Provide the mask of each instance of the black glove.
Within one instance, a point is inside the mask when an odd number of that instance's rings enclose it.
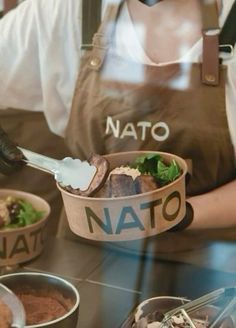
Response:
[[[22,160],[24,157],[23,153],[19,150],[15,144],[10,140],[8,136],[2,128],[0,126],[0,172],[3,174],[8,175],[21,168],[24,163]]]
[[[192,207],[190,203],[188,202],[186,202],[186,213],[183,219],[175,226],[168,230],[168,231],[173,232],[181,231],[188,227],[192,222],[194,217],[194,212]]]

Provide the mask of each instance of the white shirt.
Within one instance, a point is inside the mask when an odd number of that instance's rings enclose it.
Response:
[[[50,128],[54,133],[63,136],[68,122],[75,85],[79,70],[81,54],[80,46],[81,42],[81,2],[77,0],[26,0],[15,9],[8,13],[0,22],[0,75],[1,79],[0,88],[0,108],[19,108],[27,110],[44,112]],[[118,53],[131,58],[136,61],[155,65],[144,52],[133,25],[126,6],[124,6],[118,21],[115,40]],[[224,64],[228,66],[228,80],[226,88],[226,102],[228,122],[233,143],[236,151],[236,54],[235,51],[233,57],[224,61]],[[197,62],[201,59],[202,40],[200,40],[178,61],[187,60]],[[223,0],[223,10],[220,17],[220,25],[222,26],[234,0]],[[108,2],[118,0],[103,0],[103,14]]]

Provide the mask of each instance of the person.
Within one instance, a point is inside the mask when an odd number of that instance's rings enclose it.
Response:
[[[223,27],[234,4],[234,0],[201,1],[195,0],[179,0],[147,1],[129,0],[124,1],[112,0],[102,0],[102,23],[93,39],[93,46],[89,43],[83,42],[83,13],[82,1],[74,0],[26,0],[16,9],[7,14],[0,22],[1,37],[0,42],[0,105],[2,109],[10,107],[44,112],[49,126],[54,133],[65,137],[74,156],[86,159],[91,152],[102,154],[127,150],[160,150],[174,153],[184,158],[191,158],[193,167],[193,175],[187,187],[188,200],[194,211],[194,217],[187,229],[196,229],[236,227],[236,183],[235,179],[236,121],[235,103],[236,99],[236,54],[232,48],[230,53],[222,51],[219,62],[218,31]],[[11,142],[10,138],[3,133],[0,137],[1,158],[5,158],[8,166],[17,163],[21,155]],[[90,10],[90,16],[93,17],[95,11]]]

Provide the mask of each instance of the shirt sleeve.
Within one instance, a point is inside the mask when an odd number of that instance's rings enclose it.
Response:
[[[26,0],[15,9],[10,12],[0,20],[0,76],[1,80],[0,87],[0,108],[18,108],[35,111],[43,111],[50,127],[52,131],[63,136],[69,117],[71,104],[79,67],[80,47],[81,40],[80,25],[80,0]]]

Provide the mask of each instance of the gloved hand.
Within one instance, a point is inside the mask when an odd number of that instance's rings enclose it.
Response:
[[[0,125],[0,173],[7,175],[8,175],[21,168],[24,163],[22,160],[24,157],[23,153],[18,149],[14,142],[10,140],[8,136],[5,132]]]
[[[191,224],[194,218],[194,212],[192,206],[189,202],[186,201],[186,213],[184,218],[175,226],[168,230],[168,231],[173,232],[184,230],[186,228]]]

